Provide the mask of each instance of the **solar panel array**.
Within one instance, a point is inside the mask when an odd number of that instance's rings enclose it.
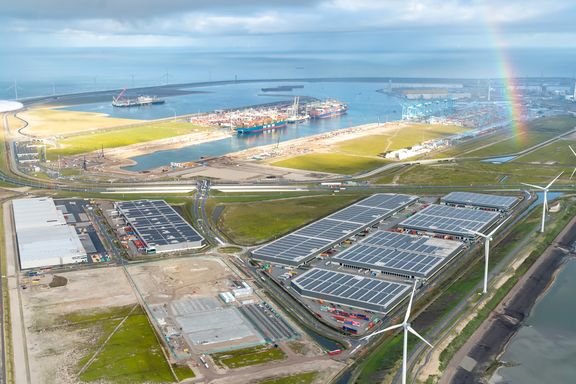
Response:
[[[391,215],[417,200],[416,196],[391,194],[376,194],[321,219],[279,239],[252,251],[252,256],[256,259],[291,265],[299,265],[311,259],[318,253],[345,239],[380,220]]]
[[[505,196],[485,194],[466,192],[452,192],[442,198],[441,201],[448,204],[473,206],[485,208],[489,208],[507,211],[514,207],[519,200],[519,198],[512,196]]]
[[[345,265],[365,269],[375,270],[408,276],[414,276],[426,278],[440,266],[462,249],[463,243],[455,241],[424,237],[392,232],[376,231],[359,243],[332,257],[331,260]]]
[[[480,232],[489,227],[499,219],[499,212],[477,210],[475,209],[463,208],[441,205],[430,205],[421,211],[401,222],[398,226],[402,228],[436,233],[453,235],[465,237],[474,237],[466,230]]]
[[[201,242],[204,238],[170,206],[164,200],[135,200],[137,201],[116,202],[116,206],[129,223],[135,230],[147,247],[151,247],[191,242]]]
[[[408,293],[411,287],[406,284],[382,280],[370,277],[360,276],[349,273],[314,268],[292,280],[292,287],[303,296],[311,298],[325,300],[331,302],[378,312],[385,313]]]

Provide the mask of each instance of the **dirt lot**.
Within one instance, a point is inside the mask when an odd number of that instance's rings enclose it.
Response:
[[[32,383],[73,383],[78,381],[71,374],[83,355],[82,350],[88,345],[94,342],[98,335],[97,329],[72,326],[66,326],[71,317],[79,313],[88,314],[101,311],[109,308],[125,306],[136,303],[136,298],[121,268],[107,268],[71,272],[57,273],[67,279],[67,285],[50,289],[47,285],[52,279],[50,274],[40,279],[39,284],[31,286],[22,292],[23,315],[25,321],[31,379]]]
[[[205,257],[196,257],[188,259],[173,259],[139,265],[130,266],[129,271],[141,293],[149,304],[159,304],[189,296],[211,296],[216,297],[219,292],[230,290],[229,279],[239,279],[220,259]]]

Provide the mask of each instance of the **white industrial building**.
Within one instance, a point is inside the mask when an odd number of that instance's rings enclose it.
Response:
[[[52,198],[32,198],[14,200],[12,204],[21,269],[27,269],[45,267],[76,263],[87,262],[87,253],[83,247],[74,227],[67,224],[63,214],[56,206]]]

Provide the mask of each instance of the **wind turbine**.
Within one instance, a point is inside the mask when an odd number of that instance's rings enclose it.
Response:
[[[563,173],[562,171],[558,176],[551,181],[546,187],[543,187],[525,183],[520,184],[524,185],[544,191],[543,211],[542,216],[541,231],[543,234],[544,230],[546,213],[548,206],[547,198],[547,194],[549,189],[552,185]]]
[[[486,294],[487,292],[488,274],[489,256],[490,243],[493,239],[494,234],[509,220],[507,219],[489,233],[485,234],[478,232],[466,229],[465,230],[470,233],[484,238],[485,254],[485,270],[484,277],[483,294]]]
[[[364,337],[363,340],[368,340],[372,337],[397,328],[403,328],[403,352],[402,375],[402,384],[406,384],[407,369],[408,347],[408,334],[409,332],[416,336],[430,347],[434,346],[427,341],[410,326],[409,320],[411,309],[416,288],[418,281],[415,281],[406,312],[404,320],[401,324],[397,324],[376,332]]]
[[[569,147],[571,151],[574,155],[576,158],[576,151],[574,151],[574,150],[569,144],[568,148]],[[576,167],[575,167],[570,177],[571,180],[572,178],[576,172]],[[576,94],[576,91],[575,92]]]

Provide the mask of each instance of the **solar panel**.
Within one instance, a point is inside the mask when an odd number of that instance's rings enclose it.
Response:
[[[331,260],[343,265],[409,276],[416,276],[426,278],[462,249],[463,243],[456,241],[430,238],[392,232],[376,231],[357,244],[333,256]]]
[[[496,195],[465,192],[451,192],[440,200],[443,202],[449,204],[471,206],[496,209],[501,210],[508,210],[514,207],[519,200],[519,198],[512,196],[504,196]]]
[[[201,242],[204,238],[171,207],[164,200],[137,200],[135,201],[116,202],[116,207],[135,230],[147,247],[152,247],[191,242]]]
[[[416,196],[389,194],[375,194],[295,231],[288,235],[265,245],[252,251],[252,255],[255,259],[291,265],[299,265],[311,259],[317,254],[327,249],[369,226],[391,215],[417,200]]]
[[[406,284],[368,277],[355,275],[350,273],[314,268],[292,280],[292,287],[304,297],[329,301],[333,303],[384,313],[388,311],[408,293],[412,286]]]
[[[401,222],[398,226],[401,228],[466,237],[473,237],[467,230],[481,232],[492,225],[498,220],[499,216],[498,212],[480,210],[440,205],[430,205],[421,211]]]

